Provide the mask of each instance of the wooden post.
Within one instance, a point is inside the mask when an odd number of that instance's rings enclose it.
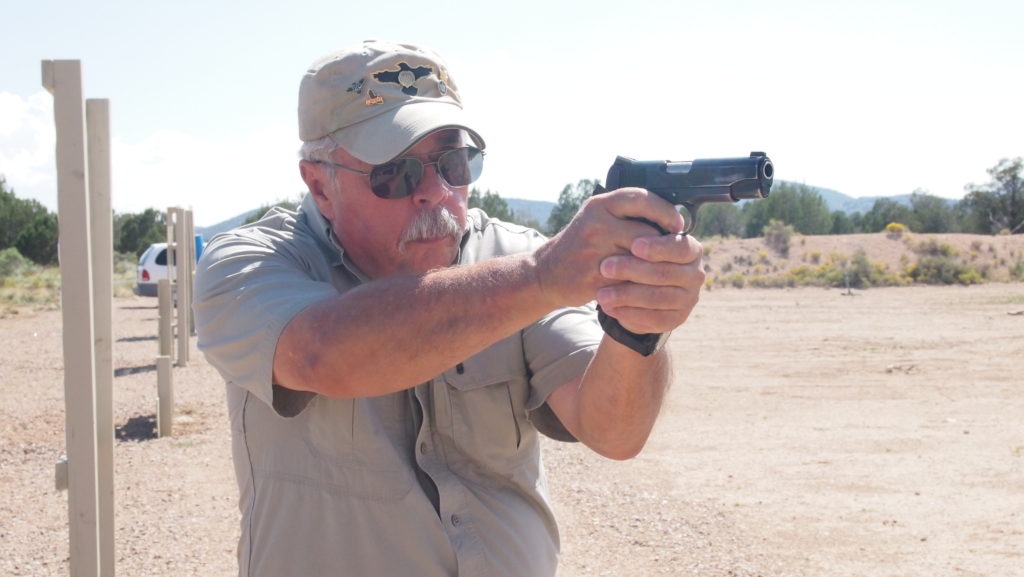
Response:
[[[158,390],[157,403],[157,437],[171,436],[173,429],[174,396],[173,391],[173,375],[170,356],[162,355],[157,357]]]
[[[176,298],[175,308],[177,312],[176,316],[178,347],[177,361],[176,366],[183,367],[188,366],[190,337],[189,322],[189,315],[183,312],[189,305],[189,288],[191,284],[188,274],[188,260],[190,253],[187,246],[195,240],[186,237],[185,219],[183,208],[173,208],[168,211],[174,214],[174,234],[175,254],[174,267],[175,273],[174,278]]]
[[[42,85],[54,96],[54,114],[56,129],[56,155],[59,229],[60,233],[59,252],[62,287],[61,295],[68,466],[68,505],[70,573],[72,577],[94,577],[100,574],[96,421],[93,301],[85,130],[80,62],[72,60],[42,61]]]
[[[89,206],[92,269],[95,358],[95,389],[98,499],[100,573],[101,577],[113,577],[115,560],[114,533],[114,435],[112,390],[113,384],[113,336],[112,331],[113,287],[113,256],[109,118],[109,101],[104,99],[87,99],[86,104],[86,116]]]
[[[158,280],[158,356],[171,356],[173,353],[173,321],[172,298],[172,289],[170,279],[167,278]]]
[[[186,277],[188,281],[187,285],[187,299],[184,305],[185,309],[185,317],[188,321],[187,325],[190,338],[196,334],[193,309],[192,305],[193,299],[194,277],[196,265],[196,260],[195,231],[192,210],[185,210],[185,236],[188,240],[188,253],[187,266],[188,273]]]
[[[172,364],[174,324],[172,302],[172,288],[170,278],[166,278],[158,280],[158,356],[156,357],[158,394],[157,395],[157,437],[169,436],[172,434],[174,405]],[[168,271],[172,262],[168,256]]]
[[[175,282],[175,266],[177,253],[175,229],[175,208],[168,208],[166,213],[165,222],[165,233],[167,245],[167,252],[166,257],[168,276],[173,286]]]

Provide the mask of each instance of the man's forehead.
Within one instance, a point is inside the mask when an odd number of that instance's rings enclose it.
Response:
[[[430,152],[437,149],[456,146],[460,146],[467,141],[467,135],[463,129],[442,129],[431,133],[419,141],[398,157],[413,153],[419,153]]]
[[[468,134],[462,129],[450,128],[448,129],[441,129],[429,134],[416,145],[426,141],[431,141],[442,144],[461,144],[466,142]]]

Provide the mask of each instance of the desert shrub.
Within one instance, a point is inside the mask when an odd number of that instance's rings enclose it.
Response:
[[[891,271],[886,264],[870,262],[867,253],[861,249],[849,256],[838,254],[831,254],[824,262],[817,266],[802,265],[796,266],[779,275],[769,278],[749,279],[752,286],[766,286],[783,287],[806,286],[866,288],[880,286],[904,286],[911,282],[909,276],[901,271]]]
[[[788,258],[791,240],[791,238],[795,231],[794,227],[780,220],[775,219],[771,219],[768,224],[763,228],[764,243],[771,249],[784,258]]]
[[[954,247],[948,243],[940,242],[933,238],[929,238],[911,247],[916,253],[922,256],[954,257],[959,254]]]
[[[864,288],[873,286],[873,280],[875,269],[871,264],[865,251],[859,249],[851,257],[849,264],[845,271],[844,284],[848,283],[848,286],[852,288]]]
[[[898,222],[890,222],[885,228],[886,236],[891,239],[896,240],[901,238],[910,229],[905,225]]]
[[[1018,260],[1015,264],[1009,267],[1009,273],[1012,279],[1017,280],[1024,280],[1024,260]]]
[[[5,280],[10,277],[15,276],[31,268],[33,263],[27,259],[14,247],[10,247],[0,251],[0,281]]]
[[[749,278],[749,285],[756,288],[782,288],[795,286],[789,278],[785,276],[779,276],[757,275]]]
[[[974,269],[968,268],[957,277],[957,281],[961,284],[966,285],[979,284],[984,281],[984,274]]]
[[[915,252],[919,255],[918,262],[907,268],[906,272],[914,282],[926,284],[974,284],[982,281],[986,275],[986,271],[970,267],[960,258],[956,249],[947,243],[940,242],[935,239],[927,239],[913,247]]]
[[[955,258],[941,255],[922,255],[917,263],[911,267],[908,273],[915,282],[926,284],[957,284],[968,271],[967,267]]]

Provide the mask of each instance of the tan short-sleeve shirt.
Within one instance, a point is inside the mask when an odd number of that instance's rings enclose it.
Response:
[[[291,575],[458,576],[498,577],[555,575],[559,539],[545,484],[538,431],[555,438],[571,439],[544,403],[553,390],[585,370],[602,335],[593,306],[557,310],[413,389],[374,398],[338,399],[287,390],[272,384],[272,360],[277,340],[285,325],[306,306],[368,282],[350,263],[309,197],[296,212],[276,210],[257,223],[216,237],[208,244],[197,270],[195,308],[199,346],[226,381],[242,522],[239,554],[240,576],[251,577]],[[532,250],[545,240],[537,231],[489,218],[480,211],[470,210],[471,227],[463,241],[459,265],[467,265],[503,255]]]

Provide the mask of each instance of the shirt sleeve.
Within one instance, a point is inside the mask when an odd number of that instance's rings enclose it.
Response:
[[[554,390],[584,372],[594,356],[601,341],[603,332],[598,322],[595,304],[585,306],[560,309],[549,314],[523,331],[524,353],[531,375],[531,393],[526,406],[531,420],[540,432],[556,440],[575,441],[574,437],[568,432],[546,404],[547,399]]]
[[[306,307],[337,294],[337,290],[326,280],[317,280],[313,271],[316,267],[294,242],[294,231],[264,227],[241,228],[215,237],[205,249],[196,270],[194,307],[199,348],[228,383],[243,388],[282,413],[278,405],[288,406],[287,413],[297,414],[309,399],[296,406],[296,399],[281,399],[275,404],[273,380],[273,359],[278,340],[285,326]]]

